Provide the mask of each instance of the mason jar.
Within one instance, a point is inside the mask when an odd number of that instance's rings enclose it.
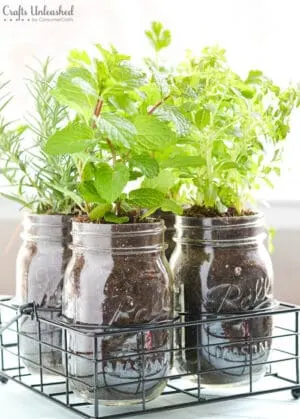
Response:
[[[172,335],[169,329],[147,330],[147,325],[162,325],[172,319],[172,283],[169,269],[164,253],[164,223],[152,221],[147,223],[127,224],[100,224],[73,222],[73,256],[66,270],[63,300],[63,313],[67,321],[81,329],[86,327],[88,332],[82,335],[73,330],[68,330],[68,372],[70,379],[70,386],[74,392],[89,401],[94,401],[95,389],[97,398],[101,403],[115,405],[132,404],[150,400],[160,395],[166,384],[171,359]],[[98,363],[95,372],[94,349],[95,340],[90,334],[100,329],[105,332],[97,339],[96,347]],[[143,326],[143,334],[138,330]],[[117,330],[119,334],[112,334]]]
[[[69,247],[70,241],[71,220],[69,216],[59,215],[41,215],[26,213],[23,219],[23,231],[21,235],[23,242],[17,256],[16,265],[16,304],[21,305],[33,302],[39,307],[39,315],[45,319],[55,321],[61,313],[63,279],[66,266],[71,256],[71,251]],[[20,321],[20,355],[24,357],[23,362],[32,373],[39,372],[39,334],[37,321],[29,316],[23,316]],[[62,334],[60,329],[46,323],[40,322],[41,341],[45,344],[41,344],[42,366],[51,370],[44,369],[44,374],[50,374],[54,371],[62,372],[62,358],[61,351],[50,347],[46,344],[60,348],[62,343]]]
[[[263,313],[273,305],[273,273],[271,260],[264,243],[266,235],[262,213],[250,216],[205,218],[180,216],[176,217],[176,247],[171,258],[170,265],[174,277],[175,299],[175,313],[185,313],[185,320],[190,321],[204,320],[201,325],[181,328],[176,335],[176,367],[181,372],[201,375],[201,384],[242,384],[250,381],[250,376],[254,380],[264,375],[271,348],[272,324],[272,316]],[[258,317],[246,317],[235,320],[227,320],[226,315],[252,314],[262,312]],[[213,317],[214,321],[205,321]]]
[[[175,233],[175,219],[176,217],[174,213],[167,211],[165,211],[157,210],[153,215],[154,218],[163,220],[165,224],[166,229],[165,232],[165,242],[167,246],[165,250],[165,254],[168,261],[169,261],[173,251],[174,251],[175,245],[175,241],[173,240]]]

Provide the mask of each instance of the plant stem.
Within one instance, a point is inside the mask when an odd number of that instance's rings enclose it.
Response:
[[[99,117],[103,107],[104,101],[99,97],[96,104],[94,112],[94,117],[97,118]],[[94,130],[96,127],[96,122],[97,121],[93,120],[92,127]]]
[[[116,203],[116,215],[119,216],[120,215],[121,207],[121,202],[118,200]]]
[[[103,107],[104,101],[99,97],[96,104],[94,112],[94,116],[95,118],[99,118],[100,115]],[[113,145],[110,139],[107,138],[106,141],[110,149],[112,155],[113,165],[114,167],[116,163],[116,153]],[[96,127],[96,122],[94,119],[92,126],[93,129],[97,128]]]
[[[171,96],[169,95],[167,96],[161,100],[156,103],[148,112],[149,115],[153,114],[154,111],[162,104]]]

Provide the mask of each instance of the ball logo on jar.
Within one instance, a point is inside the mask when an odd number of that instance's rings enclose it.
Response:
[[[222,284],[212,287],[207,290],[203,299],[203,304],[205,311],[215,313],[232,313],[243,312],[249,310],[256,310],[268,307],[273,300],[271,290],[271,281],[269,277],[261,277],[246,284],[242,281]]]
[[[202,355],[211,366],[220,369],[224,369],[224,373],[231,375],[236,375],[240,376],[249,373],[249,364],[251,359],[253,363],[264,362],[268,358],[271,347],[271,340],[267,338],[271,335],[272,325],[272,321],[271,316],[267,316],[248,318],[241,320],[217,320],[202,327],[201,331]],[[225,314],[231,314],[258,310],[269,307],[272,301],[271,294],[271,284],[269,278],[259,278],[246,286],[241,283],[221,284],[208,290],[204,304],[204,311],[218,313],[221,317]]]

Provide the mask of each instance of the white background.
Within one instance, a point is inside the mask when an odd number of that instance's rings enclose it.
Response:
[[[34,65],[34,56],[42,59],[48,56],[53,57],[54,65],[58,67],[64,64],[67,51],[72,48],[90,48],[94,43],[113,44],[122,51],[131,54],[136,61],[151,51],[143,32],[153,20],[159,20],[173,32],[173,44],[163,58],[176,62],[182,58],[187,47],[198,54],[204,46],[218,44],[226,49],[229,61],[234,70],[244,76],[251,69],[259,68],[281,85],[286,86],[291,81],[295,82],[300,81],[300,56],[299,49],[300,31],[299,18],[300,4],[298,0],[128,0],[60,0],[37,1],[31,0],[16,1],[0,0],[0,32],[1,70],[12,80],[12,90],[16,98],[14,105],[10,110],[10,117],[17,118],[31,107],[24,85],[24,78],[29,75],[25,67]],[[300,148],[300,111],[293,116],[292,128],[287,144],[283,177],[277,182],[275,191],[262,191],[261,196],[279,199],[300,199],[300,166],[299,162]],[[11,10],[21,5],[29,10],[31,5],[47,5],[52,8],[61,4],[65,7],[74,6],[75,13],[74,22],[2,22],[2,7],[9,3]]]

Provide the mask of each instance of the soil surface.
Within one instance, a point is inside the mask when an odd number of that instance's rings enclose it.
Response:
[[[210,207],[206,207],[194,205],[194,206],[184,209],[184,211],[183,215],[189,217],[205,218],[206,217],[226,217],[245,216],[249,216],[257,214],[252,210],[250,209],[241,210],[243,211],[240,213],[234,208],[228,208],[228,209],[225,213],[220,213],[216,208]]]
[[[102,218],[98,220],[90,220],[87,214],[84,214],[73,217],[74,222],[84,223],[103,224],[112,224],[111,222],[107,222]],[[129,213],[123,213],[119,215],[122,216],[126,216],[130,219],[129,220],[126,224],[139,223],[145,223],[149,222],[149,220],[140,218],[140,214],[133,212]],[[151,215],[150,218],[151,220]]]

